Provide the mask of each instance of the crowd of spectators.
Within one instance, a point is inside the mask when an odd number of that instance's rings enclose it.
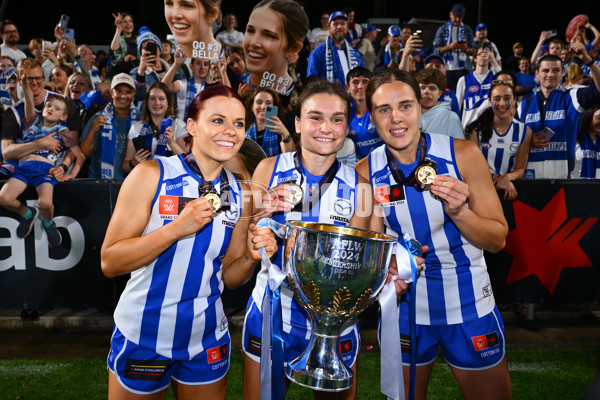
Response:
[[[310,29],[308,17],[300,6],[289,6],[289,0],[276,0],[252,10],[245,28],[238,27],[238,18],[233,12],[222,16],[217,2],[204,11],[207,23],[197,27],[201,40],[193,42],[179,34],[176,27],[183,20],[178,11],[165,7],[165,19],[173,34],[161,38],[127,11],[113,13],[115,34],[106,40],[106,49],[74,42],[67,27],[56,24],[52,38],[20,38],[17,23],[8,19],[0,23],[0,103],[2,107],[2,151],[0,177],[8,179],[23,155],[44,147],[44,142],[26,143],[22,136],[25,129],[23,80],[28,81],[38,115],[50,95],[56,93],[69,97],[69,117],[61,122],[79,142],[85,162],[76,178],[124,178],[136,164],[157,155],[170,155],[188,151],[184,140],[187,104],[207,86],[223,84],[237,90],[247,103],[247,137],[260,145],[268,156],[296,149],[298,141],[294,125],[294,102],[308,80],[322,78],[342,85],[352,97],[352,112],[347,142],[339,156],[341,160],[353,165],[381,143],[367,110],[363,91],[372,75],[387,69],[403,69],[418,75],[422,91],[421,129],[460,138],[481,134],[483,115],[506,105],[511,119],[525,124],[531,131],[530,151],[518,164],[524,171],[513,174],[518,145],[505,151],[508,179],[533,179],[600,178],[600,152],[597,138],[600,77],[600,31],[586,18],[571,38],[561,38],[556,31],[542,31],[536,46],[528,55],[521,41],[506,50],[490,40],[487,24],[480,22],[474,29],[463,22],[467,11],[461,3],[449,9],[449,20],[438,25],[428,48],[415,25],[374,26],[365,22],[367,16],[357,15],[351,6],[313,16],[320,22]],[[68,150],[55,164],[55,176],[76,177],[70,173],[78,157]],[[496,85],[507,82],[514,88],[508,101],[489,99],[490,90]],[[134,147],[136,137],[147,135],[147,147]],[[491,142],[475,140],[487,156]],[[149,94],[150,88],[169,97],[168,101]],[[494,127],[493,133],[504,137],[503,127]],[[30,67],[24,70],[23,60],[31,60]]]

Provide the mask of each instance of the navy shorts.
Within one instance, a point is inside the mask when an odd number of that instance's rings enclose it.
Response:
[[[450,325],[416,325],[417,349],[417,356],[416,365],[426,365],[432,363],[437,356],[440,345],[447,363],[459,369],[470,370],[484,370],[496,366],[503,358],[505,354],[505,336],[503,322],[498,308],[494,307],[492,312],[476,320]],[[402,347],[403,365],[410,365],[410,334],[408,320],[403,318],[400,321],[400,328]]]
[[[11,176],[13,178],[20,180],[28,185],[32,185],[36,188],[43,183],[49,183],[53,186],[56,185],[57,181],[48,171],[53,167],[51,164],[40,161],[24,161],[17,166]]]
[[[243,349],[246,355],[256,362],[260,362],[262,326],[262,312],[251,297],[247,307],[243,330]],[[293,361],[303,353],[308,345],[310,337],[310,332],[292,326],[289,333],[285,332],[285,327],[283,332],[284,350],[284,363],[286,364]],[[357,324],[353,326],[345,329],[339,340],[339,347],[341,358],[348,367],[352,367],[355,362],[360,346],[360,336]]]
[[[126,390],[138,394],[150,394],[158,392],[166,388],[172,379],[186,385],[200,385],[214,383],[226,376],[229,366],[230,338],[228,333],[215,343],[213,347],[202,352],[190,360],[171,359],[162,356],[151,350],[138,345],[126,339],[115,325],[111,341],[111,348],[107,360],[108,368],[116,375],[119,382]]]

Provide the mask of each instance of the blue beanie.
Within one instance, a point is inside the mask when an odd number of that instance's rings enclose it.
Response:
[[[144,26],[142,26],[139,30],[139,34],[137,38],[137,44],[138,50],[141,54],[141,47],[143,43],[149,40],[151,40],[155,42],[158,46],[161,52],[162,52],[162,43],[158,36],[151,32],[148,27]]]

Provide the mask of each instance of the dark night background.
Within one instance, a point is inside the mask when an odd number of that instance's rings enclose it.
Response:
[[[127,10],[133,14],[136,30],[144,24],[161,37],[170,32],[164,18],[162,0],[105,0],[97,1],[81,0],[37,1],[1,0],[8,3],[3,17],[16,21],[20,31],[21,44],[26,45],[31,38],[36,37],[53,40],[53,28],[63,13],[71,17],[70,27],[74,29],[76,42],[108,47],[114,33],[114,19],[110,13]],[[495,42],[504,58],[512,54],[512,44],[517,41],[524,43],[526,56],[531,54],[542,30],[557,29],[560,38],[564,38],[566,28],[570,20],[579,13],[591,16],[590,22],[600,28],[600,22],[593,19],[592,2],[578,1],[571,4],[561,3],[552,7],[548,1],[508,0],[504,1],[464,0],[467,12],[464,22],[474,29],[478,22],[485,22],[488,27],[488,38]],[[338,10],[349,4],[356,10],[356,22],[365,23],[369,17],[386,18],[399,18],[400,23],[406,22],[413,17],[441,20],[448,20],[451,6],[459,1],[419,0],[333,1],[329,0],[303,0],[312,28],[317,24],[320,13]],[[238,30],[244,31],[248,16],[252,8],[258,1],[223,0],[222,7],[223,13],[232,12],[238,16],[239,22]],[[588,30],[588,38],[592,35]]]

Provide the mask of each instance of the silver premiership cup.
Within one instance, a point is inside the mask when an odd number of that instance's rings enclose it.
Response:
[[[291,380],[302,386],[321,391],[341,391],[349,389],[353,382],[353,373],[342,361],[338,342],[341,329],[345,322],[361,313],[373,302],[383,287],[395,239],[391,236],[369,231],[334,225],[295,221],[287,223],[287,236],[284,260],[289,269],[288,282],[295,293],[297,300],[311,314],[313,326],[312,336],[304,353],[287,366],[286,373]]]

